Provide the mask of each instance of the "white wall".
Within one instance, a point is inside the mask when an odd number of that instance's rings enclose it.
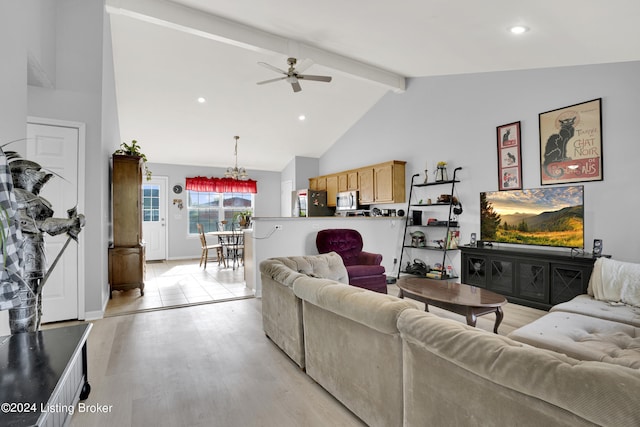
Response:
[[[56,2],[50,1],[27,0],[24,3],[27,9],[28,25],[29,31],[26,32],[27,39],[29,68],[28,73],[28,84],[33,85],[47,87],[55,87],[56,75]]]
[[[107,242],[109,215],[108,195],[109,191],[109,155],[118,145],[120,141],[103,139],[103,126],[114,126],[113,122],[102,124],[103,108],[114,108],[113,104],[102,105],[103,90],[108,91],[113,98],[115,90],[112,85],[103,87],[103,42],[105,13],[103,0],[56,0],[56,23],[55,88],[28,87],[28,115],[86,123],[86,174],[85,215],[88,220],[83,231],[86,244],[85,250],[85,309],[92,317],[101,313],[108,297],[107,258]]]
[[[43,1],[30,0],[22,2],[0,2],[0,55],[3,65],[0,69],[0,143],[25,137],[27,116],[32,116],[86,123],[86,175],[85,213],[88,223],[83,231],[85,260],[85,311],[91,316],[100,316],[108,296],[107,269],[108,192],[108,157],[120,142],[113,139],[117,132],[103,132],[107,127],[114,126],[113,120],[103,124],[102,116],[113,117],[115,90],[112,77],[103,88],[103,33],[105,14],[103,0],[67,0]],[[27,51],[36,58],[54,84],[52,88],[27,86]],[[102,105],[102,92],[110,93],[111,102]],[[0,318],[0,329],[7,322]]]
[[[301,156],[295,156],[281,172],[283,181],[291,180],[294,190],[308,188],[309,182],[309,178],[319,176],[319,159]]]
[[[27,60],[26,41],[27,15],[23,5],[13,1],[0,1],[0,59],[3,63],[0,67],[0,115],[0,145],[12,141],[26,137],[27,97]],[[7,311],[0,311],[0,336],[10,334]]]
[[[169,185],[168,192],[167,224],[168,228],[168,259],[195,258],[200,257],[200,242],[198,236],[188,236],[188,224],[187,199],[186,190],[179,195],[173,194],[172,189],[175,184],[181,184],[184,189],[186,177],[204,176],[211,177],[223,177],[226,169],[210,167],[173,165],[148,162],[148,165],[154,176],[167,176]],[[280,217],[280,173],[274,172],[248,170],[249,177],[258,181],[258,192],[255,197],[255,215]],[[185,209],[181,210],[171,202],[175,199],[183,199]],[[141,145],[144,149],[144,141],[140,141]]]
[[[419,78],[409,80],[406,93],[400,94],[389,93],[340,139],[320,160],[320,173],[328,173],[392,159],[407,160],[407,184],[414,172],[423,175],[425,167],[432,171],[439,160],[447,161],[451,167],[462,166],[458,194],[465,211],[460,217],[462,241],[468,241],[471,232],[479,233],[479,192],[498,189],[496,126],[521,120],[522,134],[523,183],[525,188],[540,187],[540,159],[538,128],[538,113],[602,97],[603,161],[604,181],[585,183],[585,249],[590,253],[594,237],[604,239],[604,252],[624,261],[640,261],[640,224],[632,218],[635,212],[640,212],[640,198],[634,193],[636,163],[640,156],[636,125],[640,108],[640,62],[519,71]]]
[[[27,95],[27,62],[26,39],[27,17],[25,8],[18,2],[4,1],[0,3],[0,59],[3,63],[0,67],[0,120],[0,144],[26,137]]]

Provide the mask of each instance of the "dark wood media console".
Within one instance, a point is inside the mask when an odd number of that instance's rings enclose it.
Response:
[[[525,248],[476,247],[460,246],[462,256],[461,263],[462,283],[481,287],[506,296],[508,301],[535,308],[547,310],[554,305],[567,301],[580,294],[586,293],[595,258],[590,254],[572,254],[568,252]]]

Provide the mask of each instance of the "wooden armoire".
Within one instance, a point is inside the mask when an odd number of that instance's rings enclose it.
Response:
[[[140,294],[144,296],[145,257],[142,236],[142,158],[137,156],[121,155],[113,155],[111,195],[112,205],[113,237],[113,243],[109,250],[109,272],[110,298],[114,290],[126,290],[140,288]]]

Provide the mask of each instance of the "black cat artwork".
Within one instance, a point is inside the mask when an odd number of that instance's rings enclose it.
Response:
[[[511,129],[507,129],[503,135],[502,141],[503,143],[508,142]]]
[[[552,134],[548,139],[545,148],[543,167],[548,176],[556,178],[562,177],[564,174],[564,169],[558,168],[553,172],[549,171],[548,167],[550,163],[566,161],[571,159],[567,155],[567,146],[570,139],[574,136],[575,130],[574,125],[577,117],[575,115],[574,117],[565,119],[560,119],[560,129],[557,134]]]

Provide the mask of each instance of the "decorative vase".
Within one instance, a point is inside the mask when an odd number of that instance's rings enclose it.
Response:
[[[428,182],[428,170],[425,170],[425,175],[424,184],[427,184]]]
[[[448,176],[447,172],[446,167],[442,166],[438,166],[436,172],[436,182],[448,181]]]

